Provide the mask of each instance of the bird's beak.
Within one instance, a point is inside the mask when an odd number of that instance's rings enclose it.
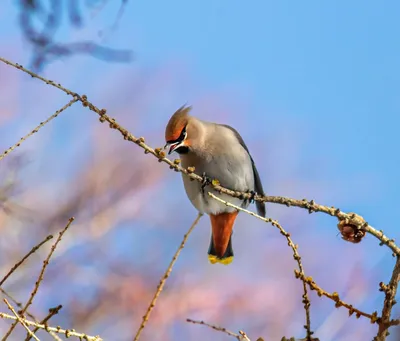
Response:
[[[171,143],[166,143],[166,145],[164,147],[165,150],[168,146],[170,147],[168,153],[169,155],[176,149],[182,145],[182,143],[177,142],[170,144]]]

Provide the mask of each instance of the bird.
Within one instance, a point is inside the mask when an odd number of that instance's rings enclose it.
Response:
[[[199,213],[209,215],[211,223],[211,238],[208,251],[208,259],[211,264],[218,263],[228,265],[233,261],[234,255],[232,244],[232,234],[235,221],[239,213],[237,209],[226,205],[209,196],[208,191],[221,199],[243,208],[247,208],[256,194],[264,196],[264,191],[257,168],[247,146],[237,130],[228,125],[205,121],[191,115],[192,107],[185,104],[181,107],[171,116],[165,129],[165,143],[164,150],[168,149],[168,155],[174,152],[178,153],[183,168],[194,167],[196,173],[203,176],[203,182],[194,181],[182,173],[183,184],[187,195],[192,204]],[[217,192],[211,184],[215,181],[222,186],[235,191],[251,193],[251,200],[233,197],[226,194]],[[266,214],[265,203],[256,201],[257,213],[264,218]]]

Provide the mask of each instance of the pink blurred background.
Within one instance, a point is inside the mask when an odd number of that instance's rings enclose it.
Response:
[[[62,303],[63,309],[49,323],[115,341],[132,339],[159,281],[196,214],[185,195],[180,176],[98,121],[98,116],[76,103],[0,162],[0,233],[0,274],[4,274],[33,246],[48,234],[56,234],[73,215],[76,219],[55,253],[31,310],[36,316],[45,317],[49,308]],[[205,119],[232,125],[240,131],[253,155],[268,194],[313,199],[322,204],[338,206],[347,211],[358,210],[373,225],[382,228],[392,237],[398,236],[398,228],[382,227],[380,223],[391,218],[381,208],[391,202],[386,195],[385,166],[379,169],[347,163],[344,140],[351,138],[328,124],[330,118],[296,113],[286,104],[264,100],[255,81],[234,76],[239,70],[231,69],[230,76],[217,78],[211,71],[203,73],[195,50],[174,48],[160,56],[156,51],[155,42],[147,43],[147,27],[138,14],[136,4],[127,7],[116,31],[112,31],[108,40],[116,47],[132,48],[139,56],[131,63],[109,63],[86,56],[58,59],[41,70],[45,76],[79,93],[84,94],[136,136],[145,136],[146,142],[155,148],[163,145],[164,128],[171,114],[186,101],[193,106],[193,114]],[[186,318],[198,319],[236,331],[244,329],[251,339],[280,340],[282,336],[303,338],[305,318],[301,301],[302,285],[294,276],[295,262],[285,240],[276,228],[241,213],[236,224],[234,237],[235,261],[229,266],[210,265],[206,259],[211,225],[205,216],[192,234],[171,275],[143,333],[142,340],[228,340],[228,336],[204,327],[185,323]],[[326,291],[337,291],[344,300],[368,312],[381,311],[383,294],[378,292],[378,283],[389,279],[393,258],[371,235],[357,245],[344,242],[338,234],[335,219],[294,208],[281,207],[268,204],[267,215],[279,221],[297,243],[307,275],[311,275]],[[69,100],[65,94],[6,65],[0,63],[0,147],[5,150]],[[350,317],[344,308],[336,309],[333,302],[310,292],[312,329],[321,340],[370,340],[377,328],[367,320]],[[17,6],[8,4],[0,11],[1,33],[0,56],[28,66],[31,52],[20,37]],[[20,301],[26,301],[50,247],[50,243],[33,255],[2,287]],[[96,34],[114,20],[104,21],[106,9],[79,30],[59,33],[72,41],[83,38],[99,39]],[[25,332],[19,325],[11,340],[21,340]],[[0,335],[8,329],[9,321],[0,320]],[[332,140],[321,140],[322,129],[328,129]],[[50,338],[43,332],[37,332],[42,341]]]

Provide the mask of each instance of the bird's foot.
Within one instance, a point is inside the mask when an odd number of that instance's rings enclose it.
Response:
[[[204,190],[206,186],[212,184],[212,182],[211,178],[207,176],[205,172],[204,171],[202,175],[203,179],[203,180],[201,184],[201,189],[203,194],[204,194]]]
[[[250,190],[246,192],[250,194],[250,198],[248,200],[250,204],[252,204],[256,201],[254,199],[257,194],[255,191],[251,190]]]

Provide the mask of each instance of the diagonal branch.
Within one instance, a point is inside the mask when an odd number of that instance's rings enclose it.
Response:
[[[253,212],[230,203],[226,201],[219,198],[210,192],[207,194],[214,199],[228,206],[244,212],[261,220],[267,223],[270,223],[274,226],[278,228],[280,232],[287,240],[288,244],[291,248],[293,252],[293,257],[296,261],[298,265],[299,271],[304,277],[304,271],[300,256],[298,252],[298,246],[294,244],[291,238],[289,233],[285,231],[281,225],[277,221],[270,218],[265,218]],[[310,310],[310,302],[305,281],[303,281],[303,295],[302,295],[304,307],[306,315],[306,324],[304,327],[306,330],[306,340],[311,341],[313,332],[311,331]]]
[[[67,224],[61,232],[60,232],[58,237],[56,241],[51,248],[50,252],[43,264],[42,268],[37,281],[36,282],[33,290],[31,293],[30,297],[25,305],[22,309],[20,313],[20,315],[24,315],[28,308],[32,303],[35,296],[43,279],[45,271],[49,263],[50,259],[62,237],[74,220],[73,216],[72,218],[70,218]],[[18,322],[17,320],[10,328],[6,334],[2,339],[2,341],[5,341],[11,334],[15,327]]]
[[[314,281],[312,277],[307,277],[303,274],[296,270],[295,271],[295,276],[304,282],[309,286],[311,290],[315,290],[318,296],[324,296],[334,301],[336,308],[343,307],[349,310],[349,316],[355,314],[357,319],[362,316],[366,318],[370,319],[371,323],[378,323],[379,319],[376,311],[371,314],[362,311],[347,303],[340,299],[339,294],[336,292],[330,293],[326,291],[317,285]]]
[[[28,326],[33,326],[46,331],[50,333],[51,332],[57,333],[58,334],[63,335],[67,338],[71,337],[75,337],[79,338],[83,340],[92,341],[102,341],[102,339],[98,336],[90,336],[86,334],[77,332],[75,330],[71,329],[63,329],[59,327],[52,327],[29,320],[26,319],[21,317],[21,320]],[[18,322],[18,321],[17,317],[4,313],[0,312],[0,318],[13,320]]]
[[[15,149],[20,146],[22,142],[23,142],[28,138],[39,131],[43,126],[55,118],[62,112],[68,108],[73,104],[78,101],[78,97],[74,97],[73,99],[68,102],[68,103],[58,110],[51,116],[43,122],[42,122],[29,133],[23,137],[15,144],[6,150],[1,154],[0,155],[0,160],[1,160],[7,155]]]
[[[145,154],[151,154],[158,158],[159,162],[163,162],[168,164],[170,168],[182,173],[196,181],[203,182],[203,178],[195,173],[194,167],[184,168],[179,165],[180,161],[176,160],[172,161],[166,158],[166,154],[159,148],[154,149],[144,143],[145,139],[142,137],[137,138],[124,128],[117,123],[115,119],[108,116],[105,109],[100,109],[86,99],[88,98],[84,95],[80,95],[64,87],[59,84],[45,78],[25,68],[21,65],[0,57],[0,61],[4,63],[20,70],[64,92],[69,95],[77,98],[84,106],[97,113],[100,117],[100,122],[109,122],[110,128],[118,130],[125,139],[136,144],[145,150]],[[355,214],[346,213],[335,207],[330,207],[318,204],[313,200],[302,199],[304,200],[295,199],[279,196],[264,196],[256,195],[253,197],[251,193],[239,192],[228,189],[218,184],[213,183],[212,185],[217,191],[231,196],[246,199],[253,199],[256,201],[273,203],[288,206],[293,206],[308,210],[309,213],[316,212],[320,212],[337,217],[339,221],[348,220],[354,220]],[[400,256],[400,248],[395,244],[394,240],[387,237],[382,230],[377,230],[362,219],[357,219],[357,228],[366,232],[372,235],[381,241],[381,245],[385,244],[392,250],[394,254]]]
[[[359,241],[365,233],[369,233],[379,240],[381,245],[385,245],[391,249],[394,256],[400,257],[400,248],[396,244],[394,240],[387,237],[382,230],[377,230],[366,222],[362,217],[352,213],[345,213],[338,208],[317,204],[314,200],[310,200],[305,199],[301,200],[278,196],[267,196],[253,195],[249,193],[240,192],[231,190],[220,185],[218,181],[211,184],[217,192],[244,199],[253,199],[260,202],[266,202],[289,206],[293,206],[308,210],[309,213],[320,212],[334,216],[339,220],[339,228],[342,226],[350,227],[352,237],[355,242]],[[143,149],[146,154],[151,154],[157,158],[159,162],[167,163],[170,168],[184,174],[193,180],[203,182],[203,178],[195,173],[195,167],[182,168],[179,159],[172,161],[166,158],[165,152],[160,148],[152,148],[146,144],[143,137],[138,138],[133,135],[127,130],[118,124],[115,119],[107,115],[105,109],[100,109],[90,102],[85,95],[80,95],[54,82],[36,74],[20,65],[12,62],[0,57],[0,61],[16,68],[60,90],[73,97],[72,102],[80,101],[84,107],[88,107],[92,111],[98,114],[100,122],[107,122],[111,129],[118,130],[124,139],[134,143]],[[378,334],[386,334],[387,330],[387,324],[392,325],[398,324],[398,321],[390,321],[391,308],[394,302],[394,294],[386,294],[385,301],[382,317],[387,322],[382,322],[382,327]],[[391,282],[396,284],[394,285],[389,284],[390,290],[396,292],[398,279],[395,266]],[[304,305],[310,304],[305,300]],[[144,329],[145,320],[142,324]],[[4,157],[3,153],[0,158]]]
[[[17,307],[22,309],[23,305],[19,302],[12,296],[7,292],[4,289],[0,288],[0,292],[16,305]],[[40,323],[27,309],[26,314],[26,315],[30,317],[33,321],[35,323]],[[52,331],[48,331],[51,336],[57,341],[62,341],[57,335],[56,333]]]
[[[57,307],[49,309],[49,313],[39,324],[47,325],[47,323],[54,315],[58,314],[59,311],[62,307],[62,305],[58,305]],[[29,341],[31,339],[31,335],[28,334],[26,337],[25,341]],[[35,334],[40,328],[36,327],[35,327],[32,332]]]
[[[23,320],[17,313],[9,303],[6,298],[4,301],[8,307],[10,309],[17,319],[18,322],[27,330],[28,334],[32,337],[37,341],[40,341],[36,335],[32,332],[24,322]]]
[[[236,337],[235,338],[239,341],[250,341],[250,340],[244,331],[239,331],[239,334],[233,332],[223,327],[216,326],[205,322],[204,321],[200,321],[194,320],[187,318],[186,321],[190,323],[202,325],[206,326],[214,330],[222,332],[230,336]]]
[[[374,341],[385,341],[387,336],[389,335],[388,330],[390,326],[398,324],[399,322],[398,320],[394,321],[391,321],[391,312],[393,307],[396,303],[395,299],[400,279],[400,257],[397,257],[396,261],[389,284],[387,285],[380,283],[381,290],[385,292],[385,296],[381,319],[378,320],[379,327],[377,336],[374,339]]]
[[[44,244],[48,241],[54,237],[51,235],[50,235],[45,238],[45,239],[35,246],[17,263],[16,263],[4,277],[0,282],[0,288],[4,283],[15,270],[30,256],[35,252]]]
[[[184,247],[187,240],[189,236],[199,221],[202,215],[200,212],[185,235],[179,247],[173,257],[166,271],[161,279],[153,298],[149,305],[146,313],[143,317],[142,322],[138,329],[134,338],[134,341],[139,340],[141,333],[145,327],[146,324],[149,319],[152,310],[155,306],[157,300],[162,291],[166,281],[171,273],[173,267],[181,252]]]

